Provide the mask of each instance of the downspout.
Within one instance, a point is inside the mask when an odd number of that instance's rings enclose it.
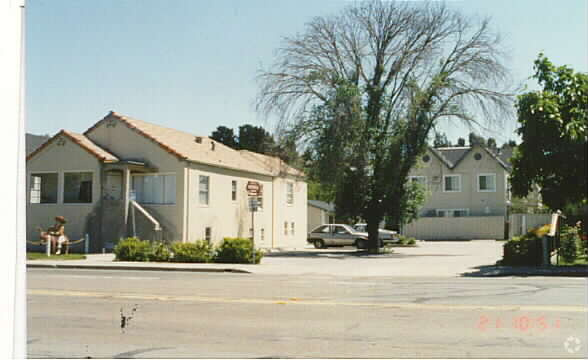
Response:
[[[186,162],[187,167],[184,167],[184,189],[183,193],[184,209],[184,233],[182,237],[182,242],[188,242],[188,233],[190,229],[189,223],[190,219],[189,212],[190,214],[190,200],[189,202],[190,196],[190,163]]]
[[[275,182],[275,180],[272,176],[272,246],[270,247],[275,248],[275,239],[277,235],[275,220],[275,214],[277,209],[276,206]]]

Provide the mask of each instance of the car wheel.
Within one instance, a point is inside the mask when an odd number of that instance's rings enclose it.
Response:
[[[314,246],[316,249],[320,249],[325,248],[325,244],[323,240],[315,240],[314,242]]]
[[[355,242],[355,246],[359,249],[365,249],[367,245],[367,244],[366,240],[362,239],[357,239]]]

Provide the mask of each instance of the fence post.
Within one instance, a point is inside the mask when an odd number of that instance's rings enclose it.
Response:
[[[89,252],[89,235],[87,232],[85,235],[84,248],[85,254],[88,254]]]
[[[542,240],[542,244],[543,258],[542,265],[547,266],[551,265],[550,257],[550,253],[549,240],[547,236],[544,236],[540,239]]]
[[[48,257],[51,256],[51,248],[52,236],[50,235],[47,236],[46,254]]]

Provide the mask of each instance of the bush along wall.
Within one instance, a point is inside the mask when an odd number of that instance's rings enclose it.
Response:
[[[256,250],[254,255],[253,249],[253,245],[250,239],[240,238],[225,238],[221,244],[216,248],[208,242],[203,240],[196,241],[195,243],[173,243],[171,246],[161,242],[143,240],[133,237],[121,241],[115,246],[114,251],[116,256],[115,261],[145,261],[168,262],[203,263],[215,262],[216,263],[236,263],[245,264],[252,263],[259,264],[263,255],[262,250]]]
[[[502,265],[515,266],[537,266],[542,265],[542,245],[541,238],[547,233],[549,225],[547,225],[534,229],[519,237],[514,237],[503,245],[503,258],[500,264]]]

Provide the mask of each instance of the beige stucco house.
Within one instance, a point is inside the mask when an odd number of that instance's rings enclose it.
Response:
[[[483,146],[476,145],[469,147],[429,148],[410,173],[409,180],[418,182],[426,188],[426,200],[420,211],[418,220],[404,227],[403,231],[406,235],[424,239],[480,239],[504,238],[505,222],[509,197],[508,178],[510,171],[510,164],[498,154]]]
[[[62,215],[68,220],[66,231],[73,240],[89,234],[92,252],[111,247],[118,239],[136,234],[140,238],[187,242],[203,239],[218,243],[225,237],[250,237],[252,226],[252,216],[248,206],[247,183],[252,182],[260,183],[259,209],[254,215],[255,245],[262,248],[296,248],[305,246],[307,223],[307,187],[302,173],[277,158],[245,151],[237,151],[211,139],[164,127],[111,112],[81,135],[64,130],[54,136],[27,157],[27,238],[37,239],[37,228],[51,225],[56,215]]]

